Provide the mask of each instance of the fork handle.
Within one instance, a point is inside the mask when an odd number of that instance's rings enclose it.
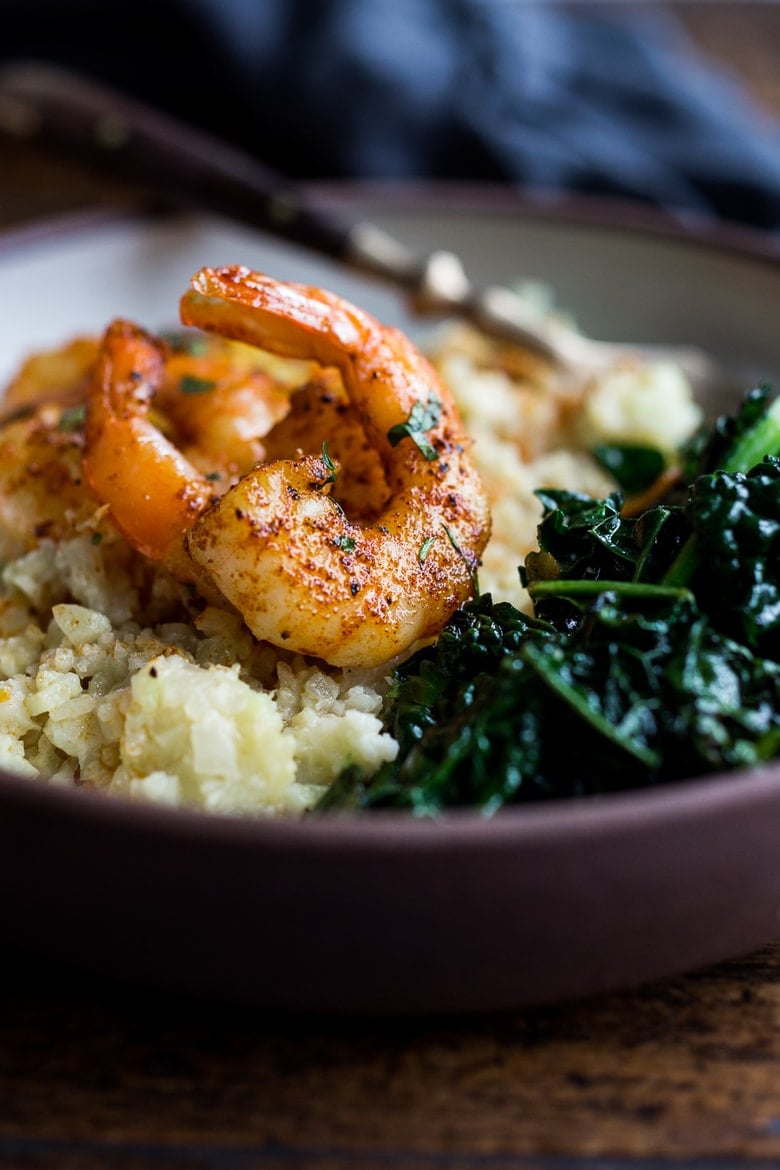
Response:
[[[10,64],[0,69],[0,130],[62,150],[93,167],[169,197],[181,205],[212,211],[284,238],[336,260],[414,288],[419,268],[414,256],[404,246],[371,225],[349,223],[313,207],[295,186],[243,151],[95,81],[58,66],[35,62]]]
[[[239,149],[106,86],[62,67],[36,62],[16,62],[0,68],[0,131],[59,149],[93,167],[175,200],[178,205],[218,213],[312,250],[362,272],[382,278],[405,292],[417,314],[454,314],[471,319],[487,332],[524,345],[547,357],[558,361],[556,347],[545,325],[528,313],[527,307],[507,289],[475,291],[457,256],[442,250],[420,257],[374,223],[344,221],[313,206],[296,186]]]

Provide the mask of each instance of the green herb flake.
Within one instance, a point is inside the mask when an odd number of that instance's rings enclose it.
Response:
[[[103,538],[101,532],[94,532],[91,538],[91,543],[93,546],[97,546],[101,544]]]
[[[470,574],[475,593],[479,593],[479,585],[477,569],[477,562],[466,554],[460,546],[450,528],[445,523],[442,526],[449,542],[451,546],[460,557]]]
[[[335,464],[328,453],[328,445],[327,441],[323,441],[321,455],[321,459],[326,469],[329,473],[322,486],[336,482],[337,476],[337,469]]]
[[[221,481],[222,477],[221,473],[215,471],[206,474],[206,479],[211,482],[216,482]]]
[[[354,537],[344,535],[337,537],[335,542],[338,548],[346,552],[351,552],[355,550],[356,542]]]
[[[430,550],[435,541],[435,536],[430,536],[423,541],[418,552],[418,560],[421,565],[424,564]]]
[[[189,395],[197,395],[211,392],[216,388],[217,384],[214,380],[202,378],[191,375],[184,375],[180,380],[180,389],[182,393]]]
[[[431,391],[427,402],[417,401],[412,408],[407,421],[393,426],[387,433],[388,440],[393,448],[406,437],[411,438],[423,455],[425,459],[432,462],[438,459],[438,453],[426,437],[426,433],[438,425],[441,417],[441,400],[435,392]]]
[[[174,353],[196,356],[204,356],[209,352],[210,344],[209,339],[201,334],[176,330],[167,332],[163,331],[161,337],[170,347]]]
[[[86,418],[86,406],[83,404],[63,410],[58,423],[58,428],[61,432],[70,433],[80,430],[84,425]]]

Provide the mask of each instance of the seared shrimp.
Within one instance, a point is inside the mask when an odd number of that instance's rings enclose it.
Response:
[[[191,463],[214,483],[236,479],[266,457],[262,437],[289,411],[290,395],[268,374],[247,364],[238,362],[234,351],[238,348],[227,343],[221,346],[211,343],[206,353],[174,352],[165,361],[163,380],[154,401],[155,413],[163,415],[180,450]]]
[[[97,358],[98,345],[96,339],[81,337],[57,348],[35,353],[26,360],[2,394],[2,417],[16,416],[45,402],[55,402],[66,407],[84,402]]]
[[[345,391],[338,370],[326,369],[297,389],[291,397],[289,413],[264,437],[265,459],[269,462],[321,451],[326,443],[328,456],[344,470],[331,484],[330,493],[352,519],[370,519],[387,503],[390,493],[384,467],[375,448],[368,443],[365,432]]]
[[[95,509],[95,502],[84,482],[81,464],[83,407],[97,352],[96,342],[81,337],[61,347],[37,353],[27,359],[0,397],[0,565],[31,550],[43,539],[61,540]]]
[[[327,493],[338,470],[325,453],[260,466],[199,515],[186,535],[188,552],[240,612],[257,638],[343,666],[377,666],[404,652],[417,640],[433,636],[473,591],[475,570],[489,533],[488,505],[453,400],[428,363],[402,334],[335,296],[306,286],[281,283],[243,268],[202,269],[182,302],[182,321],[289,357],[310,359],[339,370],[352,409],[383,465],[389,492],[387,501],[370,522],[354,523]]]
[[[110,324],[102,343],[86,415],[83,466],[88,482],[98,499],[109,504],[113,523],[132,545],[150,559],[164,562],[177,576],[192,579],[192,568],[184,551],[183,536],[196,517],[214,500],[214,485],[192,465],[147,417],[151,403],[164,378],[164,347],[134,323],[119,319]]]
[[[13,419],[0,430],[0,564],[32,550],[42,538],[61,539],[95,511],[95,500],[84,483],[81,464],[83,440],[79,430],[82,411],[77,408],[64,409],[61,404],[47,403],[26,411],[24,417]]]
[[[237,368],[226,351],[197,356],[187,353],[168,354],[166,346],[133,323],[119,319],[110,325],[101,344],[87,407],[83,464],[86,478],[99,501],[109,504],[112,521],[130,544],[147,557],[160,562],[179,579],[206,585],[184,548],[184,532],[210,503],[264,454],[259,438],[288,408],[288,398],[265,372]]]

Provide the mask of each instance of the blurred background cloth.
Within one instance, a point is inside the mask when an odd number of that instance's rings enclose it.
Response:
[[[696,52],[670,10],[650,4],[539,4],[500,0],[158,0],[125,4],[86,0],[4,0],[0,58],[36,57],[80,68],[238,143],[284,174],[303,179],[451,179],[500,181],[546,191],[571,191],[630,197],[678,212],[695,212],[780,231],[780,126],[751,102],[735,81]]]

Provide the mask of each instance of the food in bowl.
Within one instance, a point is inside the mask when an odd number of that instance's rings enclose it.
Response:
[[[493,769],[469,720],[475,686],[453,662],[452,644],[483,645],[485,628],[502,651],[480,664],[505,679],[519,670],[503,652],[553,635],[554,624],[529,617],[532,601],[568,606],[562,625],[574,623],[571,597],[552,599],[549,582],[566,577],[550,548],[537,553],[522,579],[518,567],[535,547],[537,526],[544,513],[578,526],[560,502],[572,494],[614,501],[597,522],[626,537],[615,490],[627,483],[630,505],[644,514],[669,487],[680,450],[699,424],[700,413],[678,368],[627,362],[600,375],[565,375],[528,352],[496,344],[462,326],[447,332],[426,362],[405,338],[328,293],[278,283],[241,269],[203,270],[184,299],[184,322],[209,330],[159,341],[131,322],[112,323],[101,342],[86,339],[29,360],[9,388],[0,445],[0,558],[4,564],[0,635],[0,757],[4,767],[26,776],[161,803],[246,815],[299,814],[311,808],[402,806],[425,812],[464,801],[489,809],[509,799],[543,796],[550,782],[538,783],[502,755],[503,786],[464,785],[463,771]],[[456,686],[438,712],[419,696],[432,671]],[[534,737],[513,697],[504,717],[523,743]],[[428,745],[437,738],[460,747],[443,752],[449,788]],[[587,572],[609,582],[592,555]],[[426,793],[419,776],[437,777]],[[427,725],[443,715],[440,735]]]
[[[400,745],[397,757],[367,779],[355,769],[346,769],[320,803],[325,808],[401,807],[429,816],[453,805],[471,805],[491,812],[508,803],[597,794],[763,764],[780,753],[780,405],[765,386],[749,393],[735,419],[721,419],[708,441],[693,444],[685,455],[688,474],[670,488],[658,477],[663,493],[651,507],[627,508],[620,492],[598,501],[579,492],[539,491],[545,512],[538,531],[539,549],[527,555],[520,572],[534,604],[535,617],[484,596],[464,605],[429,648],[421,649],[399,666],[382,716]]]

